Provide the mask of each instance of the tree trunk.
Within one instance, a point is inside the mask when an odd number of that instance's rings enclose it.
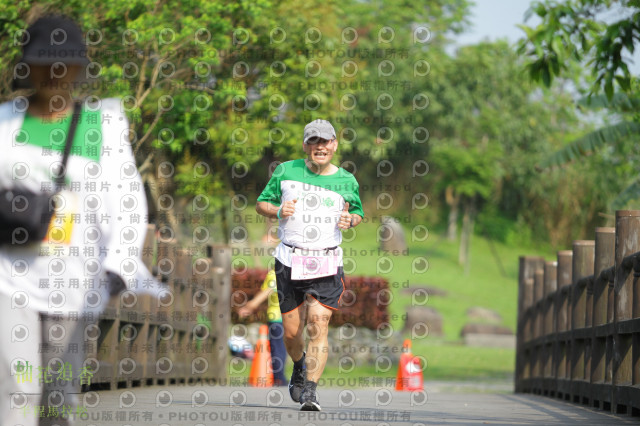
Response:
[[[148,188],[151,201],[148,206],[150,218],[152,218],[158,226],[168,226],[176,233],[180,231],[174,204],[174,208],[162,211],[159,210],[159,200],[163,195],[167,195],[171,196],[173,183],[171,179],[158,176],[156,176],[156,172],[158,164],[157,156],[153,156],[150,164],[143,164],[140,169],[141,178]]]
[[[458,194],[454,195],[453,187],[447,186],[445,193],[445,198],[446,202],[449,207],[449,212],[447,228],[447,239],[450,241],[455,241],[457,237],[457,224],[459,213],[460,195]]]
[[[228,218],[227,210],[227,206],[226,205],[220,208],[222,233],[223,233],[224,238],[224,244],[228,245],[230,241],[230,228]]]
[[[462,229],[461,240],[459,250],[459,264],[464,266],[464,274],[468,276],[470,267],[470,244],[475,222],[476,208],[474,198],[465,199],[464,205],[464,209]]]

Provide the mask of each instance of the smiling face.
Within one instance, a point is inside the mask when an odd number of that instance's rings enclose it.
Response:
[[[330,165],[334,154],[337,151],[338,143],[336,139],[328,140],[317,138],[317,143],[303,143],[303,149],[307,156],[308,160],[317,166],[321,170]],[[314,142],[312,139],[308,142]]]

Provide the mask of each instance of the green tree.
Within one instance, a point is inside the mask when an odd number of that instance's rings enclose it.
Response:
[[[485,201],[491,197],[491,193],[495,187],[500,171],[498,160],[501,156],[501,148],[497,143],[490,144],[489,139],[485,134],[481,141],[468,142],[457,140],[440,140],[434,144],[432,153],[437,167],[442,170],[443,182],[446,186],[446,190],[451,192],[455,200],[451,207],[451,212],[457,213],[458,206],[454,203],[461,203],[463,211],[463,223],[459,255],[459,263],[465,266],[465,271],[468,272],[471,237],[473,233],[476,216]]]
[[[589,155],[597,151],[606,158],[603,148],[608,147],[612,153],[629,152],[626,146],[640,130],[638,111],[638,80],[629,70],[629,56],[633,54],[640,35],[640,2],[633,0],[572,0],[561,4],[548,1],[534,3],[528,14],[535,14],[543,21],[535,28],[522,26],[527,38],[521,41],[519,51],[529,59],[528,68],[532,79],[549,86],[554,77],[566,76],[572,64],[588,64],[593,73],[588,81],[591,93],[577,103],[581,111],[605,110],[604,126],[587,132],[542,161],[538,167],[544,168],[562,165]],[[637,156],[631,152],[626,165],[613,163],[611,170],[616,170],[615,175],[626,181],[627,186],[613,199],[609,199],[613,208],[619,208],[640,196],[640,181],[625,177],[629,166],[637,163]],[[603,90],[604,96],[598,95]]]
[[[234,200],[235,188],[245,189],[247,170],[272,151],[286,158],[299,145],[290,135],[301,134],[303,125],[298,118],[303,110],[307,93],[297,88],[304,79],[305,61],[298,53],[305,48],[305,32],[308,28],[332,26],[325,33],[319,48],[326,48],[335,40],[334,7],[321,2],[306,5],[311,13],[303,13],[293,20],[286,12],[288,8],[305,9],[295,1],[277,5],[267,0],[230,2],[195,0],[190,2],[145,0],[126,1],[122,0],[97,4],[82,0],[66,1],[51,0],[35,2],[22,2],[5,9],[6,18],[2,20],[2,58],[4,63],[14,63],[21,49],[14,41],[17,34],[39,15],[47,13],[64,13],[78,21],[85,31],[90,42],[91,70],[97,77],[90,82],[90,94],[102,97],[113,96],[121,98],[130,120],[132,145],[144,180],[151,196],[150,210],[157,223],[170,225],[176,230],[186,219],[183,213],[195,213],[189,208],[195,200],[206,206],[199,213],[221,213],[224,226],[230,200]],[[5,68],[1,96],[6,99],[13,95],[11,88],[11,69]],[[327,116],[334,106],[327,102],[321,102],[314,110],[316,115]],[[332,63],[325,65],[325,75],[335,75]],[[228,227],[223,226],[222,238],[229,236]]]
[[[620,181],[614,193],[607,200],[613,210],[622,208],[632,201],[640,198],[640,181],[637,177],[637,173],[640,169],[640,154],[635,148],[637,141],[637,136],[640,131],[640,117],[638,113],[640,105],[640,99],[636,97],[630,97],[623,93],[616,93],[610,101],[606,96],[600,95],[586,97],[578,101],[578,107],[582,112],[606,111],[605,124],[575,139],[541,161],[538,167],[544,169],[562,166],[580,161],[598,152],[602,162],[609,166],[606,172],[598,176],[597,180],[603,180],[605,174]]]
[[[439,176],[438,193],[443,194],[449,208],[448,233],[452,237],[456,232],[458,210],[462,209],[463,223],[459,261],[467,266],[470,241],[477,215],[487,203],[498,205],[501,195],[501,183],[513,167],[511,160],[522,162],[520,158],[511,154],[520,146],[525,146],[534,136],[537,123],[531,123],[531,117],[542,110],[540,104],[530,99],[532,88],[520,74],[516,53],[504,42],[484,43],[459,49],[455,58],[447,62],[444,71],[447,77],[435,90],[440,110],[435,125],[432,159]]]
[[[630,92],[632,77],[628,66],[629,56],[634,53],[636,44],[640,38],[640,0],[569,0],[561,3],[547,0],[543,2],[534,2],[527,15],[536,14],[542,21],[537,27],[521,26],[527,37],[520,43],[520,51],[530,60],[528,67],[531,77],[549,86],[553,78],[568,72],[571,62],[586,63],[592,67],[593,79],[591,83],[591,92],[596,93],[602,89],[610,100],[614,93],[614,81],[623,92]],[[610,22],[604,20],[608,17]]]
[[[362,185],[371,188],[381,188],[381,182],[394,187],[403,187],[403,191],[394,191],[392,205],[372,211],[375,215],[382,214],[409,216],[414,220],[425,220],[431,209],[412,208],[415,197],[421,198],[428,189],[420,175],[427,172],[430,146],[430,134],[433,130],[432,118],[438,109],[433,87],[447,77],[442,71],[446,58],[445,47],[449,42],[449,37],[463,30],[468,24],[469,0],[436,0],[428,4],[403,0],[383,1],[377,0],[369,2],[352,1],[341,4],[339,18],[341,34],[340,48],[349,53],[347,57],[337,59],[342,77],[335,76],[335,81],[348,83],[332,94],[337,101],[334,119],[342,134],[341,156],[357,166],[357,177]],[[362,194],[363,200],[373,206],[378,196],[386,196],[384,189],[375,189]],[[355,65],[357,72],[350,73],[348,67]]]
[[[220,53],[229,51],[233,45],[235,31],[247,22],[259,23],[262,12],[270,6],[270,2],[239,2],[231,4],[196,0],[191,2],[143,0],[129,1],[121,0],[99,3],[84,0],[66,1],[23,2],[14,10],[15,19],[12,26],[5,25],[2,39],[7,48],[2,50],[4,63],[13,63],[19,53],[19,45],[15,45],[16,29],[24,28],[39,15],[50,13],[63,13],[75,19],[86,32],[92,63],[88,69],[94,77],[79,88],[77,95],[96,95],[100,97],[120,97],[130,120],[130,139],[145,183],[151,195],[150,209],[159,223],[168,223],[177,229],[177,206],[174,199],[177,192],[190,195],[205,194],[211,201],[211,212],[220,207],[222,195],[228,194],[224,183],[229,160],[218,148],[220,139],[228,139],[232,128],[222,124],[233,121],[233,114],[227,111],[233,97],[247,92],[246,83],[233,78],[232,71],[235,60]],[[2,96],[7,98],[11,92],[10,84],[4,84]],[[257,133],[250,132],[249,143],[256,143]],[[204,144],[214,155],[201,151]],[[197,155],[207,158],[206,162],[198,161]],[[204,179],[193,179],[197,173]]]

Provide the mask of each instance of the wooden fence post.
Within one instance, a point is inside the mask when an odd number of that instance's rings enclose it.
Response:
[[[555,313],[557,326],[555,340],[556,347],[554,351],[555,357],[554,368],[557,380],[556,396],[562,399],[570,399],[569,364],[569,342],[570,296],[570,291],[572,280],[572,265],[573,251],[567,250],[563,250],[557,252],[557,285],[558,287],[555,304]]]
[[[538,269],[534,272],[533,287],[531,291],[532,295],[532,303],[529,309],[531,317],[529,339],[533,343],[529,345],[531,362],[531,377],[530,384],[532,393],[541,394],[543,386],[542,381],[542,371],[543,353],[542,334],[543,324],[542,301],[544,289],[544,269]]]
[[[524,392],[529,390],[529,381],[531,369],[529,354],[524,352],[524,345],[528,331],[528,324],[530,324],[530,315],[525,315],[525,311],[533,302],[533,280],[535,271],[543,266],[544,259],[540,257],[524,256],[519,258],[519,269],[518,316],[516,342],[517,351],[516,360],[515,388],[516,392]]]
[[[602,276],[604,270],[614,266],[615,256],[615,227],[600,227],[595,229],[595,250],[593,292],[593,306],[592,357],[590,381],[592,385],[591,396],[591,405],[596,408],[604,408],[604,404],[611,404],[611,374],[605,375],[608,358],[610,366],[613,330],[607,323],[607,315],[609,284],[609,279]]]
[[[544,396],[555,396],[556,382],[553,372],[553,357],[554,345],[551,338],[555,336],[555,328],[554,303],[557,287],[557,261],[547,261],[544,266],[544,287],[543,310],[543,327],[545,339],[543,353],[543,387],[542,391]]]
[[[633,343],[634,338],[633,327],[620,327],[627,324],[633,318],[634,284],[638,280],[634,276],[633,269],[623,264],[623,258],[640,251],[640,211],[636,210],[616,211],[615,281],[614,286],[614,322],[613,367],[613,381],[612,412],[624,414],[633,406],[632,395],[629,389],[633,382]],[[636,331],[636,363],[637,361],[638,334]]]
[[[538,270],[537,258],[520,257],[518,310],[518,337],[516,349],[516,391],[542,394],[577,403],[587,404],[617,414],[640,416],[640,210],[616,212],[616,228],[596,228],[594,241],[574,241],[572,251],[558,251],[557,262],[544,262],[544,272]]]
[[[213,321],[216,332],[217,340],[215,344],[217,351],[214,350],[215,357],[215,374],[214,379],[219,382],[228,383],[228,367],[229,351],[227,347],[227,342],[229,335],[229,329],[231,322],[231,310],[230,306],[231,300],[231,268],[232,260],[230,247],[221,245],[214,245],[208,250],[211,254],[212,268],[219,277],[218,283],[218,287],[214,289],[217,299],[215,316]]]
[[[175,273],[177,249],[177,242],[172,237],[158,240],[158,250],[157,263],[160,280],[167,284],[167,288],[161,292],[161,294],[156,301],[157,341],[153,374],[153,378],[156,384],[167,385],[175,381],[175,374],[174,365],[175,355],[171,349],[173,343],[175,338],[176,331],[172,321],[176,302],[175,279]]]
[[[591,278],[594,270],[595,241],[578,240],[573,243],[572,279],[571,294],[571,303],[572,307],[571,326],[571,392],[573,403],[588,402],[589,396],[589,387],[586,379],[585,370],[590,358],[586,343],[592,334],[586,329],[587,293],[588,282]]]

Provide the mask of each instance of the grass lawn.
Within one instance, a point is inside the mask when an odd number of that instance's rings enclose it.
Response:
[[[466,276],[461,265],[457,264],[458,242],[447,241],[434,232],[423,242],[411,242],[411,232],[415,224],[403,224],[409,247],[408,255],[402,256],[387,255],[378,250],[377,234],[380,223],[379,218],[369,218],[368,222],[362,224],[345,235],[345,241],[342,245],[345,252],[345,269],[351,264],[354,270],[349,275],[377,275],[385,277],[389,281],[394,300],[389,306],[392,327],[398,331],[402,328],[407,307],[412,305],[411,295],[402,293],[402,288],[409,286],[428,286],[446,290],[447,296],[430,296],[424,306],[435,308],[443,316],[443,337],[430,336],[413,340],[413,354],[425,357],[427,364],[424,374],[425,380],[480,380],[509,379],[513,374],[515,362],[515,349],[467,347],[461,344],[460,331],[467,322],[471,322],[465,312],[471,307],[478,306],[494,310],[502,316],[501,324],[516,332],[518,256],[541,254],[530,248],[509,247],[499,243],[491,243],[482,237],[474,236],[471,243],[471,260],[469,272]],[[396,369],[383,373],[376,372],[373,366],[358,366],[348,377],[370,377],[377,376],[395,378]],[[254,210],[249,208],[246,223],[251,239],[257,243],[264,232],[265,226],[255,222]],[[269,258],[237,255],[234,259],[244,259],[250,266],[267,265]],[[323,377],[327,379],[345,377],[336,367],[327,366]],[[428,260],[428,268],[424,273],[411,266],[421,258]],[[349,264],[349,257],[354,261]]]

